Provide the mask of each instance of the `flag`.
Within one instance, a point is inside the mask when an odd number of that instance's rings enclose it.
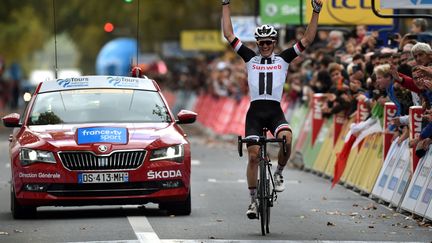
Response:
[[[358,146],[361,141],[366,137],[372,134],[382,132],[383,129],[382,128],[380,122],[376,119],[370,118],[372,123],[368,124],[370,126],[365,127],[360,133],[357,137],[352,147],[354,148]]]
[[[342,149],[339,153],[336,154],[336,159],[334,171],[334,174],[332,182],[332,188],[338,183],[344,171],[352,146],[357,137],[349,132],[347,135],[348,139],[346,139],[344,145]]]

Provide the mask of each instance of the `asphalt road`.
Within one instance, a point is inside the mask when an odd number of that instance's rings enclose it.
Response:
[[[192,145],[192,214],[188,216],[171,216],[157,209],[157,205],[150,204],[145,207],[126,206],[74,207],[43,207],[38,209],[38,217],[30,220],[14,220],[10,213],[9,196],[10,166],[8,158],[7,132],[2,131],[0,138],[0,242],[140,242],[251,242],[260,241],[265,242],[316,241],[377,241],[432,242],[432,227],[420,226],[416,220],[396,212],[339,185],[331,190],[330,181],[311,173],[289,168],[284,172],[287,189],[279,195],[277,203],[272,209],[272,216],[269,235],[261,237],[259,220],[248,220],[245,214],[249,201],[245,175],[246,159],[238,157],[235,142],[214,140],[195,132],[190,135]]]

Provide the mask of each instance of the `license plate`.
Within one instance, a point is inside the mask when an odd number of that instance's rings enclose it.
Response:
[[[111,173],[79,173],[78,176],[78,183],[119,183],[128,182],[129,180],[128,172],[115,172]]]

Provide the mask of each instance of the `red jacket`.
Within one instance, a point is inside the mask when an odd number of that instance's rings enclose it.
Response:
[[[419,89],[418,86],[416,86],[412,78],[408,76],[401,73],[398,73],[401,78],[402,76],[402,81],[398,82],[399,83],[405,88],[418,94],[422,93],[422,90]]]

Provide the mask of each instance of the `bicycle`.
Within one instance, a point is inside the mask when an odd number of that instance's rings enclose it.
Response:
[[[274,203],[277,199],[277,194],[274,188],[275,186],[273,177],[271,171],[271,166],[270,159],[267,155],[267,143],[281,143],[286,144],[286,138],[284,135],[282,139],[274,138],[266,138],[267,130],[265,127],[263,130],[263,135],[256,138],[243,138],[240,136],[238,136],[238,152],[240,157],[242,157],[243,153],[242,149],[243,143],[256,143],[260,146],[259,153],[259,175],[257,191],[258,207],[258,219],[260,219],[261,225],[261,229],[262,235],[269,234],[270,208],[273,207]],[[286,155],[287,151],[285,146],[282,146],[284,155]],[[272,189],[270,191],[270,184]]]

